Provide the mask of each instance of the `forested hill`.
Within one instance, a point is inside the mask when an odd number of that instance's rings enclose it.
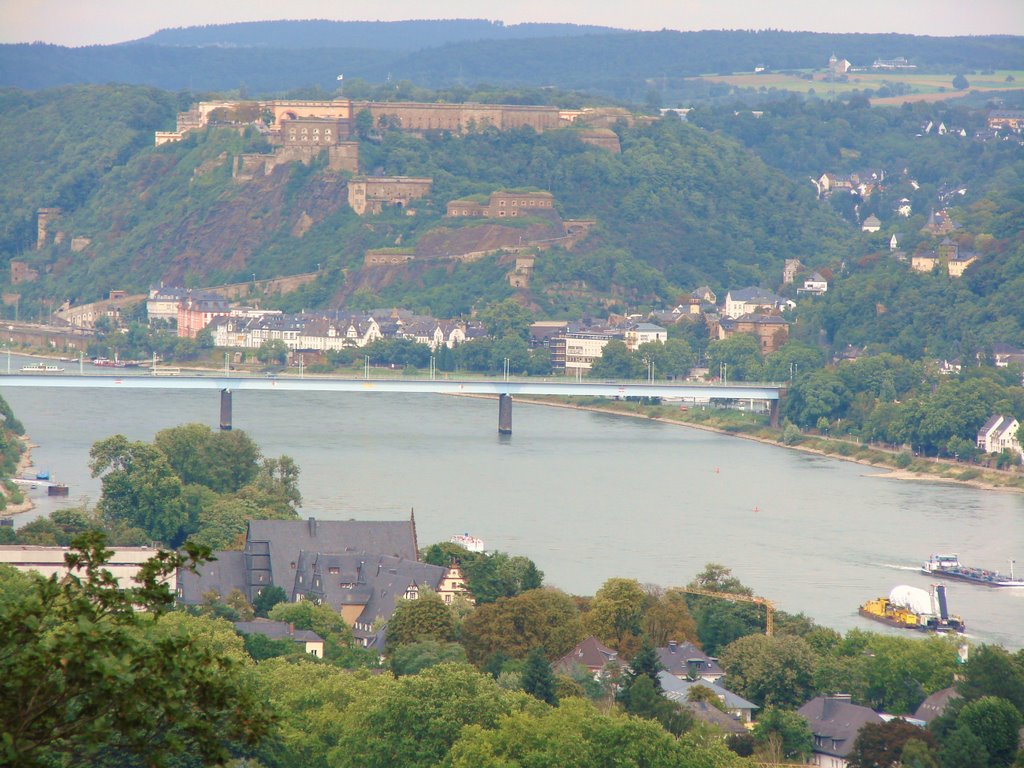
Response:
[[[200,47],[205,46],[281,48],[368,48],[380,50],[411,51],[453,43],[490,40],[515,40],[540,37],[565,37],[619,31],[606,27],[587,25],[544,23],[530,23],[506,25],[501,22],[481,19],[455,19],[451,20],[413,20],[392,22],[370,21],[286,20],[249,22],[166,29],[132,42],[164,46]]]
[[[75,83],[129,83],[192,91],[244,89],[251,95],[279,94],[298,88],[318,88],[329,94],[338,87],[337,75],[379,83],[394,77],[434,88],[485,82],[508,86],[552,86],[577,89],[640,102],[654,81],[667,93],[673,92],[672,80],[712,72],[752,72],[756,66],[784,69],[824,66],[832,52],[865,67],[878,58],[905,57],[919,67],[950,71],[978,69],[1024,69],[1024,46],[1020,37],[1000,36],[942,38],[885,34],[828,34],[777,31],[627,32],[561,25],[518,25],[509,27],[471,21],[377,23],[363,28],[356,22],[268,22],[164,31],[135,44],[70,48],[40,44],[0,46],[0,86],[43,88]]]
[[[166,126],[169,96],[160,99],[148,89],[83,87],[25,96],[16,108],[0,111],[0,152],[9,173],[20,177],[19,194],[29,204],[0,211],[5,232],[4,257],[26,260],[41,273],[38,282],[19,285],[23,305],[55,296],[81,302],[103,296],[111,289],[144,290],[158,280],[211,284],[311,271],[319,264],[330,271],[313,306],[343,295],[359,271],[367,248],[412,246],[423,233],[444,224],[446,202],[470,194],[525,187],[551,190],[562,217],[597,220],[594,234],[575,252],[550,251],[538,269],[535,305],[546,312],[601,308],[603,298],[626,304],[669,302],[703,282],[716,287],[777,282],[784,259],[798,257],[811,266],[832,263],[850,253],[853,230],[816,198],[811,187],[785,178],[734,142],[671,118],[631,128],[620,126],[621,156],[582,144],[572,131],[484,131],[463,137],[437,136],[421,139],[394,130],[360,145],[361,166],[378,174],[432,177],[435,188],[413,217],[393,213],[360,219],[346,206],[345,187],[323,169],[293,164],[244,184],[232,180],[233,158],[243,152],[269,149],[258,135],[227,128],[194,134],[181,143],[156,148],[136,145],[127,115],[157,129]],[[450,265],[365,288],[387,303],[407,303],[445,316],[469,311],[478,300],[501,298],[512,293],[504,274],[508,270],[486,259],[453,280]],[[33,208],[52,204],[66,208],[57,228],[66,235],[62,242],[33,251]],[[62,114],[67,124],[39,135],[41,121],[50,126]],[[91,176],[64,162],[68,157],[93,168]],[[76,237],[91,241],[83,251],[73,251],[69,242]],[[19,159],[19,146],[32,145],[32,159]]]

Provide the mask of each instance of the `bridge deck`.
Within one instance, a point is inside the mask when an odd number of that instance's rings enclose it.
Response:
[[[32,387],[118,389],[269,391],[382,392],[459,394],[592,396],[599,397],[652,397],[703,400],[711,399],[778,400],[783,386],[769,383],[709,384],[642,382],[579,382],[542,380],[368,379],[354,379],[325,377],[283,378],[233,376],[212,373],[205,375],[152,376],[146,375],[72,374],[0,374],[0,387]]]

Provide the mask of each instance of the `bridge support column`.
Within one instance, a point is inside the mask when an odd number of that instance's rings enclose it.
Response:
[[[770,426],[776,429],[779,425],[780,400],[771,400],[769,403],[769,412]]]
[[[509,394],[501,394],[499,397],[499,408],[498,431],[500,435],[512,435],[512,396]]]
[[[221,431],[228,431],[232,430],[232,391],[229,389],[222,389],[220,395],[220,421],[219,426]]]

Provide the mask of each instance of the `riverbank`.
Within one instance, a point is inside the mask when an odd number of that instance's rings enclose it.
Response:
[[[33,464],[31,453],[32,448],[37,447],[31,440],[28,435],[22,435],[24,449],[15,470],[14,477],[23,477]],[[7,517],[33,510],[35,506],[27,491],[23,491],[23,501],[16,504],[8,502],[0,512],[0,517]],[[10,499],[5,489],[5,498]]]
[[[847,441],[801,433],[791,442],[785,442],[783,430],[756,423],[744,412],[721,410],[677,410],[669,406],[650,406],[635,402],[617,401],[579,403],[563,398],[517,398],[519,402],[611,414],[650,420],[728,435],[766,444],[869,466],[884,471],[877,473],[865,473],[866,477],[885,479],[952,483],[987,490],[1024,493],[1024,477],[1020,473],[1006,472],[937,459],[922,458]],[[716,412],[732,423],[711,423]],[[692,418],[692,414],[700,414],[699,418]],[[904,467],[896,463],[908,462]]]

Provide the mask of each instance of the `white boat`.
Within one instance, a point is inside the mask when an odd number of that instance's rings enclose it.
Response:
[[[477,537],[465,533],[452,536],[449,541],[454,544],[458,545],[471,552],[482,553],[486,550],[483,540]]]
[[[55,373],[64,372],[65,369],[54,365],[37,363],[29,365],[22,366],[20,370],[24,373]]]

